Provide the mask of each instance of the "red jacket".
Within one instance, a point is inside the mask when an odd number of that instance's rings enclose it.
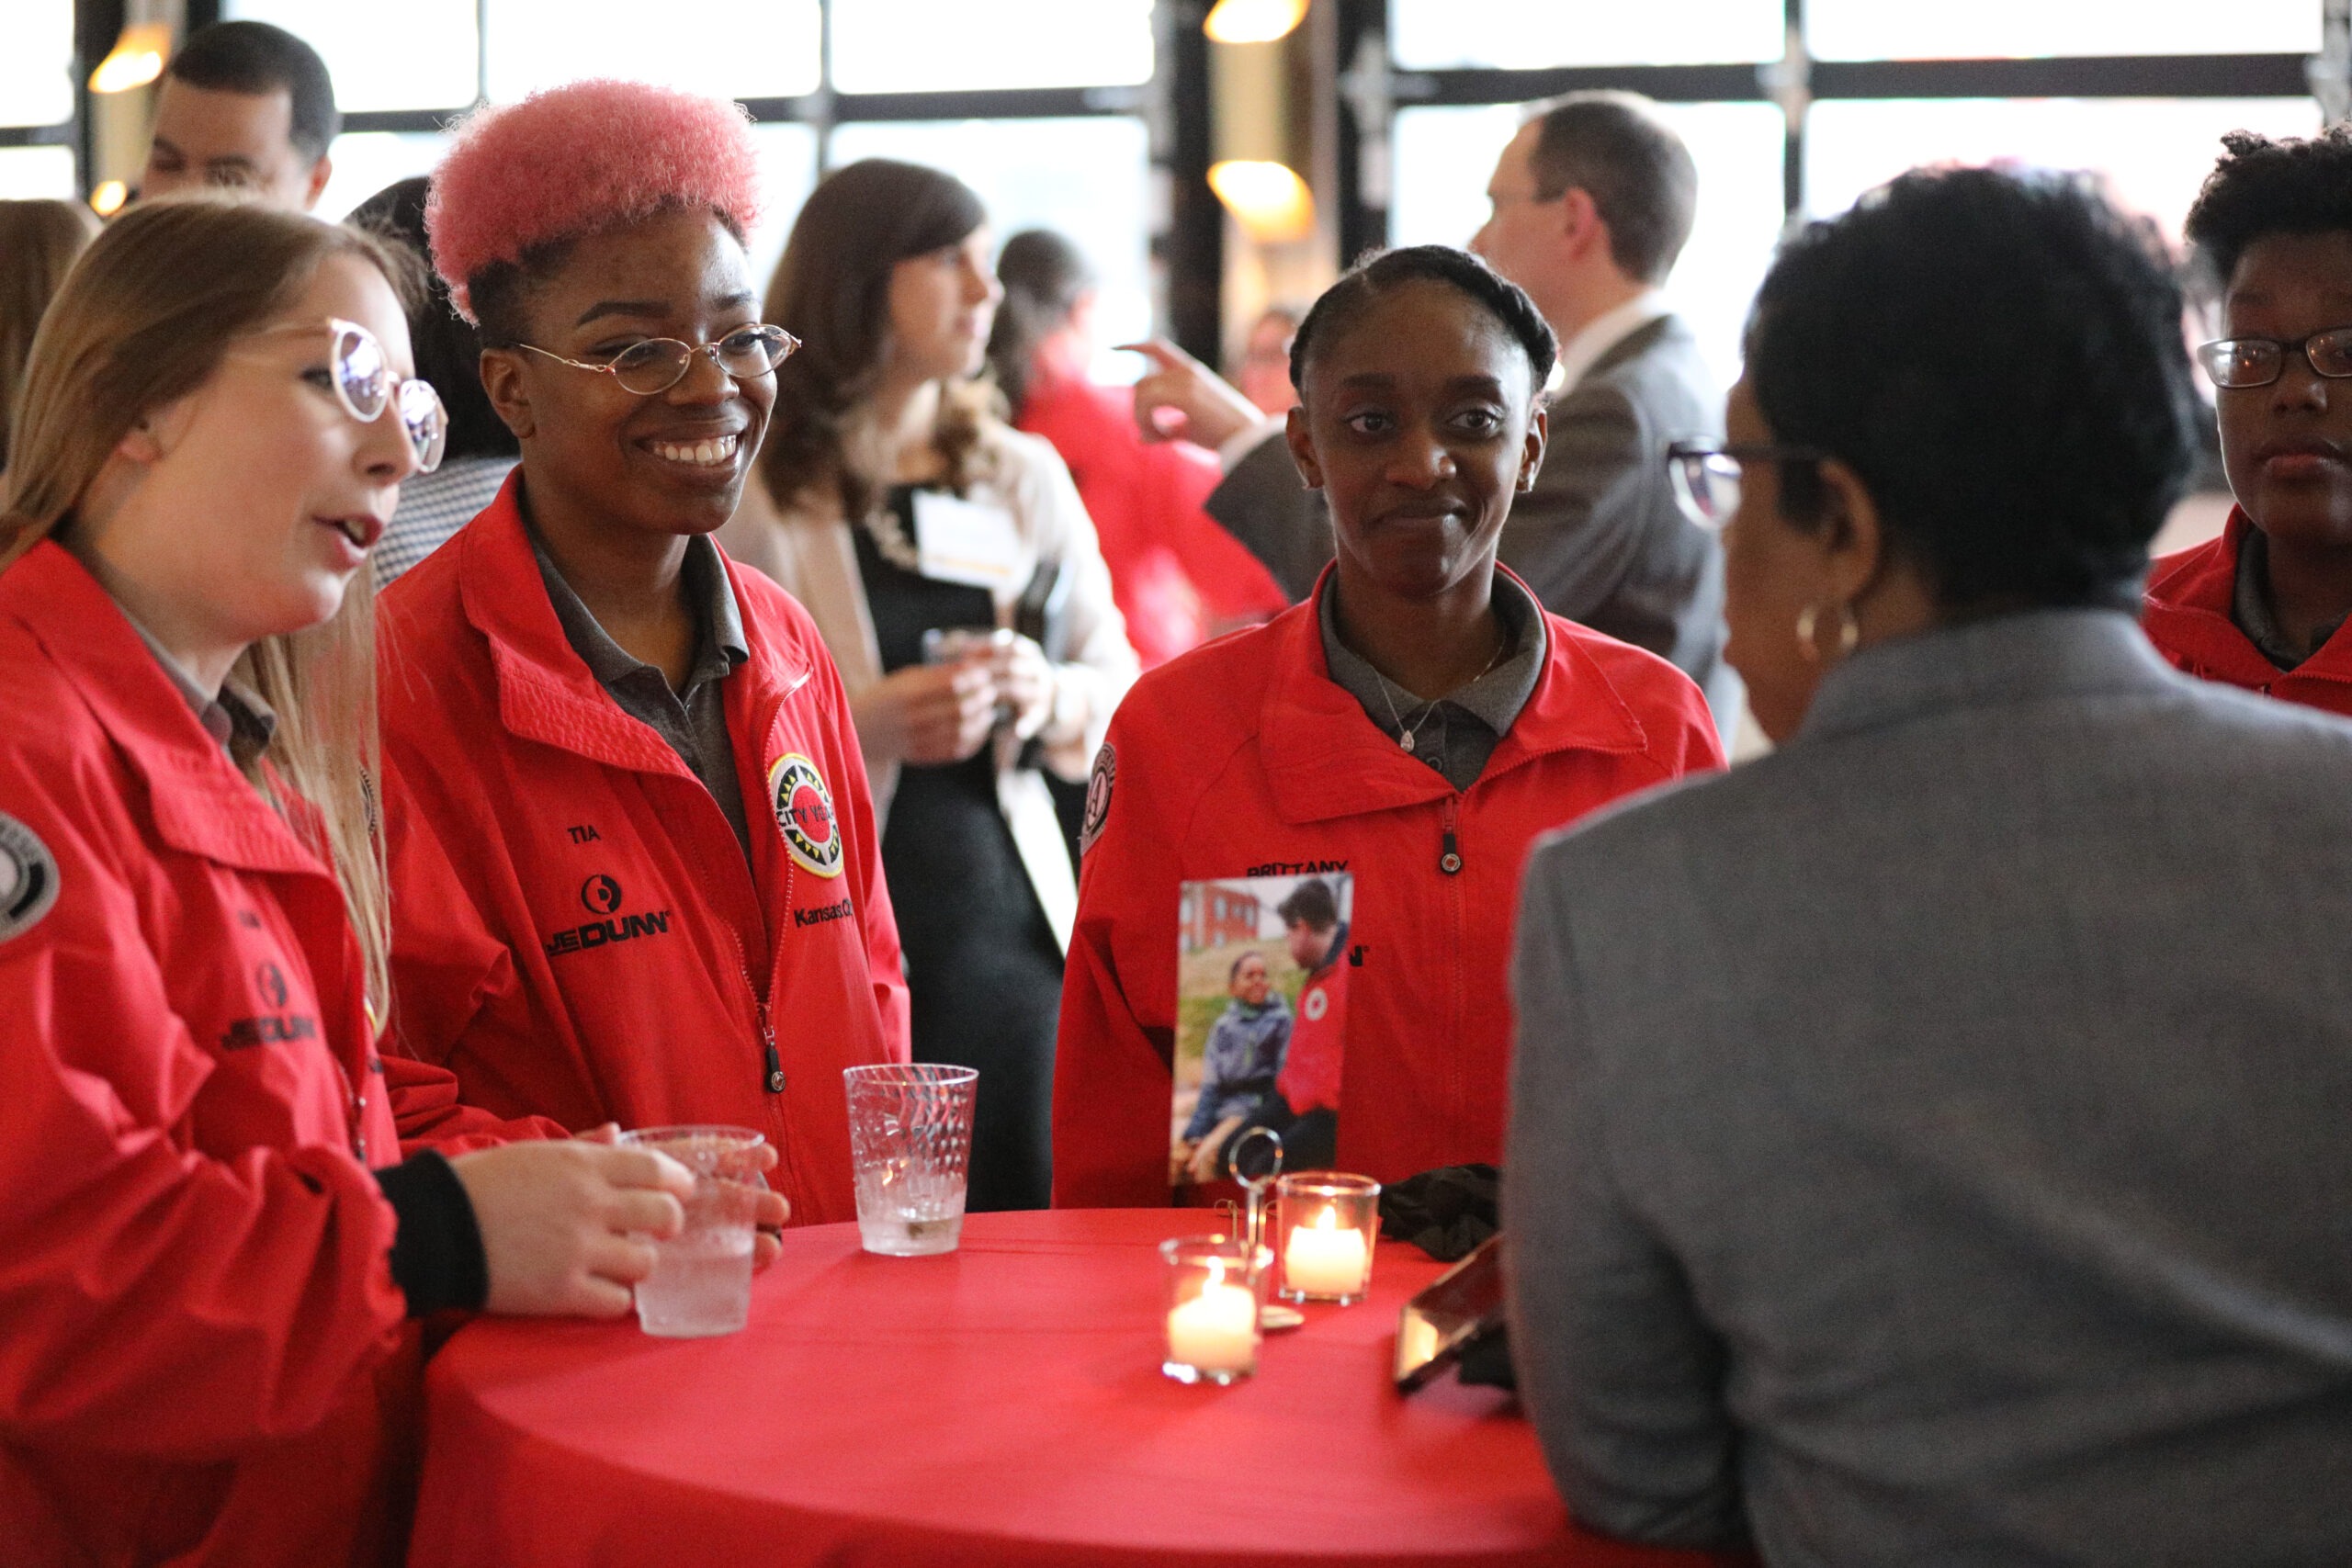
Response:
[[[236,770],[103,588],[56,543],[41,543],[0,577],[0,1017],[8,1020],[0,1055],[0,1559],[9,1562],[329,1563],[376,1560],[398,1536],[385,1482],[412,1431],[417,1357],[388,1259],[397,1221],[362,1160],[396,1157],[395,1131],[378,1081],[359,954],[333,873]]]
[[[725,682],[726,714],[753,837],[752,865],[711,795],[653,729],[623,712],[571,648],[548,599],[520,516],[518,470],[489,508],[385,595],[379,644],[394,928],[392,1036],[405,1054],[455,1072],[459,1105],[402,1087],[401,1135],[428,1143],[545,1129],[498,1119],[548,1118],[566,1129],[717,1122],[762,1128],[780,1153],[775,1181],[803,1224],[854,1216],[842,1068],[908,1058],[908,1002],[863,762],[838,674],[801,607],[759,573],[728,563],[752,657]]]
[[[1090,839],[1062,1003],[1055,1096],[1055,1201],[1062,1206],[1167,1203],[1180,883],[1190,880],[1345,869],[1353,878],[1338,1153],[1340,1167],[1389,1181],[1443,1164],[1498,1160],[1503,1140],[1511,1024],[1508,975],[1511,921],[1523,861],[1536,836],[1626,794],[1722,761],[1713,725],[1697,687],[1663,660],[1549,615],[1549,658],[1533,695],[1466,793],[1399,749],[1328,675],[1317,622],[1317,595],[1267,625],[1221,639],[1144,677],[1115,714],[1089,797]],[[1440,868],[1450,844],[1460,870]]]
[[[2352,625],[2338,629],[2310,659],[2291,671],[2279,671],[2236,626],[2232,615],[2240,547],[2251,524],[2241,508],[2233,508],[2223,533],[2217,538],[2156,560],[2152,569],[2143,604],[2143,626],[2152,642],[2167,660],[2188,673],[2345,716],[2352,716]]]
[[[1259,561],[1204,512],[1203,503],[1223,477],[1214,455],[1188,442],[1146,443],[1134,423],[1130,389],[1102,386],[1041,367],[1024,399],[1016,427],[1050,441],[1067,466],[1095,528],[1130,641],[1147,670],[1203,642],[1218,624],[1265,618],[1287,607],[1289,600]]]
[[[1343,1074],[1348,965],[1336,958],[1311,973],[1302,985],[1290,1033],[1276,1080],[1276,1089],[1291,1111],[1302,1116],[1316,1110],[1339,1111]]]

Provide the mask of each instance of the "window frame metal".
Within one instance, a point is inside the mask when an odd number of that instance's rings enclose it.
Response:
[[[1528,103],[1582,89],[1629,89],[1663,103],[1778,103],[1784,112],[1783,206],[1792,217],[1805,210],[1804,138],[1810,107],[1823,101],[1992,98],[2176,98],[2324,96],[2331,85],[2343,91],[2352,38],[2352,0],[2317,0],[2326,42],[2321,54],[2129,55],[2002,59],[1815,61],[1804,52],[1804,0],[1781,0],[1790,52],[1780,61],[1751,63],[1413,71],[1396,65],[1387,48],[1388,0],[1332,0],[1339,9],[1339,57],[1352,80],[1340,105],[1339,207],[1342,255],[1351,256],[1388,243],[1388,203],[1372,200],[1377,179],[1367,178],[1367,162],[1384,170],[1396,112],[1405,108]]]

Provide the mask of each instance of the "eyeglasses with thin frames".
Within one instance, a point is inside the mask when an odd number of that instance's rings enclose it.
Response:
[[[1744,464],[1766,462],[1817,463],[1828,455],[1814,447],[1773,443],[1677,442],[1668,447],[1666,457],[1678,503],[1690,522],[1711,532],[1719,531],[1738,510]]]
[[[707,355],[728,375],[740,382],[770,374],[800,346],[800,341],[780,327],[763,323],[734,330],[715,342],[693,344],[671,338],[648,339],[633,344],[602,364],[579,361],[526,343],[514,345],[577,369],[611,376],[624,389],[639,396],[656,396],[672,389],[688,374],[697,355]]]

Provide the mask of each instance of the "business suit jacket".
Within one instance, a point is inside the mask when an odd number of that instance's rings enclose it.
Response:
[[[1606,1532],[1667,1542],[1753,1540],[1781,1564],[2352,1563],[2352,725],[2172,672],[2122,615],[2083,610],[2016,615],[1864,650],[1831,671],[1792,744],[1726,776],[1652,796],[1540,847],[1525,883],[1516,980],[1521,1019],[1504,1208],[1522,1390],[1573,1511]]]
[[[1722,660],[1723,559],[1717,539],[1681,514],[1662,455],[1671,441],[1721,436],[1722,399],[1687,325],[1669,314],[1638,328],[1602,355],[1573,387],[1549,404],[1550,444],[1532,491],[1518,498],[1501,536],[1498,558],[1529,584],[1546,609],[1668,659],[1701,685],[1722,732],[1735,721],[1740,694],[1736,676]],[[1306,490],[1279,433],[1250,451],[1209,496],[1204,508],[1266,565],[1295,602],[1305,600],[1335,548],[1321,494]]]

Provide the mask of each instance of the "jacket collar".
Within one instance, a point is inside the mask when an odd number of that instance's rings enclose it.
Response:
[[[1589,376],[1622,364],[1657,341],[1670,312],[1662,294],[1655,288],[1646,290],[1589,321],[1562,344],[1558,356],[1561,377],[1555,396],[1565,396]]]
[[[148,784],[148,810],[159,837],[172,848],[241,869],[266,873],[326,874],[326,867],[232,761],[119,606],[85,568],[55,541],[47,539],[7,570],[0,602],[37,636],[119,750]]]
[[[2145,595],[2143,616],[2151,637],[2194,673],[2259,690],[2286,679],[2313,679],[2352,682],[2352,622],[2341,627],[2302,663],[2283,671],[2268,659],[2237,624],[2233,615],[2239,560],[2251,523],[2241,508],[2233,507],[2220,538],[2165,558],[2154,571]]]
[[[1269,624],[1273,668],[1261,711],[1258,745],[1276,807],[1287,822],[1300,824],[1429,803],[1455,794],[1442,775],[1405,753],[1366,716],[1360,701],[1332,679],[1320,641],[1321,602],[1337,570],[1327,566],[1311,597]],[[1643,750],[1648,739],[1630,707],[1597,663],[1554,623],[1547,626],[1546,660],[1533,693],[1471,789],[1542,755],[1576,749],[1621,753]]]
[[[511,733],[575,752],[598,761],[639,772],[685,773],[685,765],[655,730],[625,712],[600,683],[567,637],[543,581],[522,513],[523,468],[515,468],[495,498],[458,539],[459,592],[465,616],[487,641],[499,687],[500,718]],[[787,692],[808,679],[808,669],[746,620],[743,634],[761,686]],[[719,553],[728,571],[727,590],[741,607],[740,569]],[[754,682],[729,682],[730,718],[744,695],[735,688]],[[756,744],[757,737],[739,733],[739,744]]]
[[[2127,614],[2105,608],[2027,611],[1941,628],[1873,646],[1847,658],[1825,675],[1797,734],[1800,744],[1832,739],[1959,709],[2010,706],[2065,697],[2157,693],[2184,680],[2163,660]]]

